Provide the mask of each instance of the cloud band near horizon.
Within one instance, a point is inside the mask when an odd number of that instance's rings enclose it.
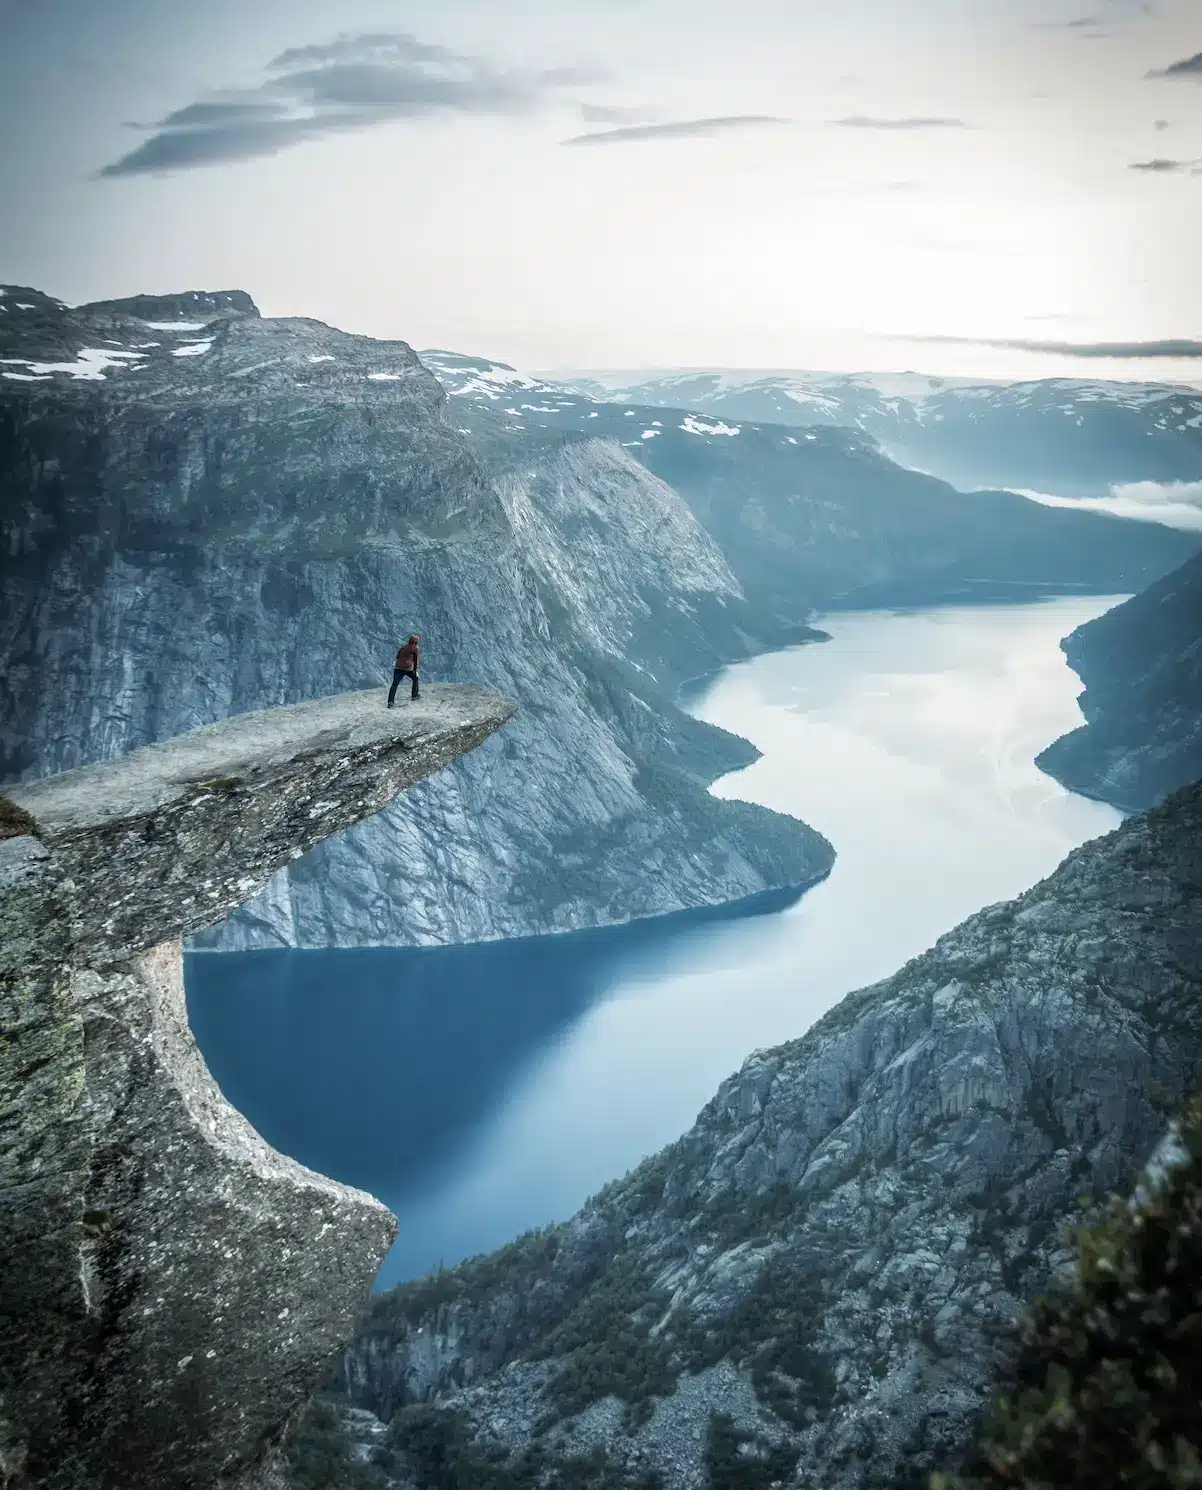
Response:
[[[1084,343],[1027,339],[991,338],[948,335],[890,335],[879,339],[912,343],[962,345],[1062,355],[1087,359],[1202,358],[1202,340],[1176,338],[1151,341],[1127,341]]]
[[[608,130],[585,133],[564,139],[560,143],[565,146],[592,146],[627,143],[664,138],[682,138],[708,136],[727,131],[750,127],[785,124],[792,122],[779,116],[755,114],[744,114],[659,123],[631,125]]]
[[[961,129],[970,128],[964,120],[956,117],[925,116],[903,117],[849,116],[830,121],[834,126],[881,130],[919,130],[944,128]]]

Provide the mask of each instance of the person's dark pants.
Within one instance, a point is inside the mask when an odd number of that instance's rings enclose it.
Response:
[[[402,679],[407,677],[412,680],[411,698],[415,700],[420,697],[419,678],[416,669],[396,669],[394,673],[391,687],[388,697],[388,704],[393,705],[397,689]]]

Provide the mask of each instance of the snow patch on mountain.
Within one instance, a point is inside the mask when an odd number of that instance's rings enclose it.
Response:
[[[25,373],[6,373],[2,376],[24,380],[40,379],[58,373],[66,373],[74,379],[94,381],[104,379],[107,369],[136,367],[141,365],[144,354],[139,351],[129,351],[106,348],[85,347],[80,349],[77,359],[71,362],[41,362],[24,358],[1,358],[0,363],[25,368]]]
[[[690,415],[677,427],[689,433],[704,435],[735,436],[741,433],[739,426],[729,426],[722,423],[708,423],[694,416]]]

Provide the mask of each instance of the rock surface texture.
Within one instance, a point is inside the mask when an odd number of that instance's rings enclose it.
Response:
[[[280,866],[319,840],[378,811],[397,793],[473,748],[509,718],[514,706],[485,688],[444,687],[407,710],[388,712],[376,690],[233,718],[129,756],[13,789],[34,830],[0,838],[0,1012],[5,1038],[0,1083],[0,1482],[15,1489],[97,1490],[235,1485],[256,1465],[348,1336],[396,1229],[392,1216],[372,1198],[313,1173],[272,1150],[221,1097],[186,1025],[180,937],[226,914]]]
[[[785,1455],[787,1484],[819,1490],[920,1485],[963,1444],[983,1399],[993,1334],[1067,1262],[1062,1230],[1087,1196],[1128,1187],[1164,1133],[1166,1110],[1196,1084],[1202,1049],[1202,784],[1073,852],[1052,875],[1015,900],[984,908],[886,981],[850,995],[799,1041],[755,1054],[720,1090],[685,1137],[600,1194],[568,1223],[378,1299],[345,1363],[347,1386],[358,1404],[403,1426],[405,1404],[428,1402],[454,1413],[473,1453],[541,1454],[552,1464],[598,1449],[631,1480],[653,1468],[673,1487],[704,1486],[715,1451],[711,1414],[725,1414],[745,1456]]]
[[[227,715],[385,682],[399,638],[419,630],[430,680],[468,678],[497,687],[523,705],[510,730],[382,815],[284,872],[204,943],[222,948],[431,943],[550,932],[703,906],[815,880],[831,866],[832,846],[790,818],[708,794],[714,778],[755,759],[748,743],[692,720],[676,705],[679,684],[753,653],[811,638],[814,609],[833,604],[921,603],[950,596],[1037,593],[1063,584],[1110,593],[1132,591],[1181,563],[1196,541],[1164,529],[1043,508],[1006,492],[965,497],[945,484],[890,463],[862,433],[754,428],[515,386],[492,365],[466,372],[438,361],[449,395],[405,343],[348,335],[313,320],[265,318],[237,291],[140,298],[69,308],[38,291],[8,287],[0,317],[0,611],[12,621],[0,633],[0,780],[39,776],[110,758]],[[470,396],[473,379],[496,396],[482,405]]]
[[[587,432],[613,440],[678,493],[717,544],[746,593],[786,615],[799,595],[819,610],[930,603],[950,599],[1033,598],[1043,593],[1076,589],[1111,594],[1140,590],[1200,548],[1201,537],[1151,523],[1121,522],[1092,511],[1053,509],[1008,490],[959,490],[927,473],[938,466],[905,455],[901,466],[887,454],[891,416],[880,426],[854,418],[855,403],[822,395],[794,408],[793,429],[751,413],[729,418],[686,412],[708,378],[664,379],[663,398],[610,401],[573,388],[537,382],[498,364],[448,353],[422,353],[423,360],[443,383],[471,445],[487,459],[499,439],[528,448],[551,431]],[[988,425],[970,418],[960,437],[988,446]],[[1023,409],[1030,384],[995,391]],[[969,416],[984,406],[968,395],[987,392],[979,387],[963,391]],[[1025,431],[1008,433],[1002,442],[1029,450]],[[935,421],[912,426],[942,432],[945,413],[932,411]],[[722,381],[728,398],[738,395],[738,377]],[[1202,460],[1202,437],[1193,429],[1186,431]],[[1055,424],[1072,423],[1056,411]],[[905,402],[892,397],[894,413]]]
[[[1061,644],[1068,661],[1087,686],[1079,701],[1087,723],[1051,744],[1037,759],[1037,764],[1070,788],[1132,811],[1162,800],[1167,793],[1202,777],[1202,559],[1200,555],[1120,606],[1071,633]]]
[[[678,495],[613,442],[575,437],[482,459],[449,416],[444,393],[406,344],[347,335],[314,321],[262,319],[244,295],[170,296],[71,309],[24,289],[14,298],[33,308],[0,320],[0,608],[14,620],[0,641],[0,779],[29,779],[116,756],[227,715],[387,682],[398,640],[419,630],[429,681],[468,678],[495,686],[523,705],[510,730],[388,811],[282,874],[204,944],[225,947],[426,943],[558,930],[699,906],[814,880],[831,866],[831,846],[791,818],[709,796],[712,779],[755,758],[748,743],[691,720],[674,705],[678,682],[763,646],[809,636],[804,598],[787,625],[747,601],[721,552]]]

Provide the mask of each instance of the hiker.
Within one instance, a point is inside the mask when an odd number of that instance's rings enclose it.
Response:
[[[417,700],[420,695],[419,677],[420,655],[420,638],[417,634],[409,635],[408,641],[398,649],[395,662],[392,683],[388,697],[387,708],[393,708],[398,686],[402,678],[407,677],[412,680],[411,700]]]

